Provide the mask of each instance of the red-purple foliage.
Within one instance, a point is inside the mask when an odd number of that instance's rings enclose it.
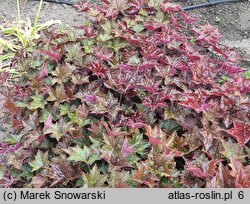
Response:
[[[190,16],[178,5],[162,0],[157,1],[137,0],[120,0],[110,1],[106,0],[97,6],[87,2],[78,3],[74,6],[81,11],[86,12],[90,18],[73,31],[68,30],[63,33],[52,31],[37,41],[35,51],[25,57],[21,57],[14,67],[24,72],[22,79],[15,84],[16,89],[11,89],[5,103],[5,120],[2,127],[7,128],[0,146],[0,186],[5,187],[182,187],[249,187],[250,175],[248,159],[250,134],[249,125],[249,80],[240,74],[244,70],[236,65],[239,58],[234,51],[220,45],[218,40],[222,37],[217,28],[207,23],[203,25],[191,25],[196,19]]]

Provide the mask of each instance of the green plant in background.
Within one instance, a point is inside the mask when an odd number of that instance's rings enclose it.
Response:
[[[58,20],[51,20],[41,24],[38,24],[38,21],[39,17],[42,7],[43,0],[40,0],[40,2],[36,15],[33,25],[29,17],[26,21],[21,19],[20,2],[21,1],[17,0],[17,8],[18,22],[14,23],[13,22],[10,26],[6,24],[6,23],[0,26],[0,32],[3,34],[4,38],[0,38],[0,73],[3,72],[7,71],[12,73],[16,73],[16,71],[11,69],[9,66],[9,62],[15,55],[18,51],[18,50],[23,49],[27,52],[29,47],[32,49],[34,40],[38,39],[40,37],[39,32],[55,24],[59,24],[62,23]]]
[[[43,0],[40,1],[39,7],[37,11],[36,17],[33,26],[31,20],[28,18],[26,21],[22,20],[21,21],[20,4],[19,0],[17,0],[18,20],[18,24],[11,27],[6,28],[1,26],[2,27],[0,27],[3,33],[3,34],[12,36],[16,37],[19,41],[20,43],[22,48],[26,48],[31,45],[32,45],[33,40],[39,38],[39,31],[40,31],[49,27],[57,23],[59,23],[61,22],[57,20],[53,20],[47,21],[48,22],[42,24],[38,24],[38,21],[39,17],[42,7]]]
[[[249,70],[245,72],[245,77],[248,79],[250,79],[250,70]]]
[[[0,38],[0,54],[7,50],[11,51],[13,51],[7,54],[3,55],[0,56],[0,61],[2,61],[10,58],[14,56],[15,55],[15,51],[17,47],[16,47],[15,43],[11,40],[6,40],[2,38]]]
[[[10,63],[12,58],[15,56],[18,49],[18,48],[17,44],[16,44],[14,39],[4,40],[6,39],[0,38],[0,76],[6,74],[10,77],[7,78],[9,79],[13,78],[10,76],[14,76],[17,77],[20,73],[17,72],[14,68],[10,68]]]

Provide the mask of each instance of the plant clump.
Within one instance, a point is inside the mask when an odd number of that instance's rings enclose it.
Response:
[[[6,96],[2,118],[3,139],[0,144],[0,187],[161,187],[250,187],[249,148],[250,131],[249,120],[249,80],[241,73],[246,71],[236,65],[240,59],[236,52],[220,45],[218,41],[222,36],[216,28],[208,23],[204,25],[192,25],[197,19],[190,16],[178,5],[162,0],[104,0],[97,6],[85,1],[74,5],[77,9],[87,13],[88,19],[83,21],[82,25],[72,30],[55,30],[43,32],[43,36],[35,41],[36,46],[25,55],[21,50],[12,61],[12,66],[23,74]]]

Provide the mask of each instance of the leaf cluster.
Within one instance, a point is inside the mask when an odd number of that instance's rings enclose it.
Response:
[[[192,24],[196,19],[190,16],[178,5],[161,0],[118,0],[112,1],[104,0],[102,4],[96,6],[89,2],[82,2],[75,5],[77,9],[87,13],[89,20],[84,20],[83,25],[71,30],[53,30],[37,40],[35,48],[27,57],[17,57],[16,69],[26,72],[6,97],[4,126],[7,130],[0,145],[0,186],[7,187],[221,187],[250,187],[249,150],[250,129],[249,116],[249,80],[242,75],[245,70],[236,65],[239,59],[238,55],[234,51],[222,46],[218,42],[221,36],[217,28],[209,24],[195,26]]]

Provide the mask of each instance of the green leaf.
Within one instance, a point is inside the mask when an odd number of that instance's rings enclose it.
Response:
[[[30,105],[29,107],[28,105],[28,109],[34,109],[32,110],[37,109],[39,108],[44,109],[44,106],[48,103],[42,98],[44,97],[37,95],[39,96],[33,96],[31,97],[33,100]]]
[[[250,158],[250,148],[246,147],[245,148],[247,155],[247,157]]]
[[[84,40],[82,41],[84,50],[86,54],[89,54],[93,52],[93,50],[92,46],[94,43],[94,42],[88,39],[86,40]]]
[[[89,155],[89,149],[87,148],[82,149],[78,146],[76,147],[72,147],[68,149],[70,150],[69,155],[70,155],[68,159],[72,161],[77,161],[75,162],[82,161],[86,161]]]
[[[94,163],[95,161],[100,159],[100,157],[99,153],[92,153],[88,158],[87,163],[90,164],[90,165]]]
[[[31,167],[28,163],[24,163],[21,168],[22,173],[21,176],[28,179],[32,179],[33,175]]]
[[[39,149],[35,157],[35,158],[36,159],[31,162],[28,163],[31,165],[32,169],[32,171],[35,171],[45,167],[49,164],[48,155],[48,151],[45,153],[44,153],[41,151]]]
[[[14,145],[15,144],[19,142],[20,142],[21,139],[23,135],[22,133],[18,134],[7,134],[5,137],[1,138],[1,141],[6,143]]]
[[[6,60],[15,56],[15,53],[10,53],[0,56],[0,61],[2,61]]]
[[[238,160],[245,161],[246,154],[245,156],[244,151],[244,150],[238,143],[234,143],[232,140],[232,139],[227,140],[229,141],[221,140],[223,148],[225,149],[223,150],[225,151],[219,152],[227,158],[229,159],[233,158]]]
[[[89,174],[83,174],[83,177],[82,175],[84,182],[84,187],[89,188],[103,187],[105,182],[106,182],[107,178],[107,175],[101,174],[99,169],[98,168],[96,164],[93,168],[94,169],[91,169]]]
[[[221,83],[223,83],[227,81],[228,80],[228,76],[225,75],[221,76],[221,77],[218,82]]]
[[[111,34],[113,27],[112,22],[110,21],[106,21],[102,26],[101,24],[102,29],[106,32],[104,33]]]
[[[4,177],[5,173],[5,166],[4,165],[0,165],[0,179],[2,179]]]
[[[89,138],[92,143],[91,147],[92,146],[94,148],[100,148],[100,147],[103,143],[95,139],[90,136],[89,137]]]
[[[160,127],[166,130],[170,133],[174,133],[172,132],[177,131],[181,129],[181,126],[173,119],[169,119],[165,120],[161,120],[160,123]]]
[[[135,55],[131,57],[128,62],[130,63],[128,64],[135,65],[136,65],[140,63],[140,59],[136,56]]]
[[[92,119],[88,118],[86,119],[84,119],[82,124],[81,125],[81,126],[85,126],[88,125],[92,123]]]
[[[149,5],[157,8],[158,7],[159,7],[162,2],[163,4],[163,0],[149,0]]]
[[[39,68],[43,65],[43,61],[39,58],[36,58],[30,62],[31,66],[34,67]]]
[[[135,152],[141,155],[145,155],[146,154],[145,149],[149,147],[150,146],[150,142],[149,144],[148,140],[144,140],[143,138],[143,134],[141,134],[138,132],[139,133],[134,133],[132,136],[132,138],[128,140],[130,145],[133,145],[133,148]]]
[[[68,113],[70,119],[72,123],[75,123],[78,124],[80,127],[83,122],[82,118],[77,116],[77,114],[75,113]]]
[[[19,107],[23,108],[27,107],[27,104],[23,102],[19,101],[16,101],[15,104],[18,108]]]
[[[111,171],[108,178],[109,187],[112,188],[119,187],[117,188],[122,187],[126,187],[128,186],[127,182],[130,176],[130,172],[128,171]]]
[[[250,79],[250,70],[249,70],[244,73],[244,74],[247,79]]]
[[[134,154],[128,154],[128,156],[126,158],[129,163],[129,164],[133,165],[137,163],[138,160],[140,160],[140,158]]]
[[[2,38],[0,38],[0,47],[2,48],[3,46],[4,50],[6,48],[15,52],[15,51],[18,47],[10,40],[6,40]],[[13,54],[12,52],[11,54]],[[1,60],[1,56],[0,58]],[[15,53],[14,54],[15,56]]]
[[[105,42],[113,38],[114,37],[109,34],[105,33],[106,34],[101,34],[98,36],[98,40],[102,42]]]
[[[91,24],[91,22],[90,21],[85,19],[84,21],[83,19],[82,25],[85,26],[90,26]]]
[[[125,42],[125,40],[118,38],[116,38],[111,41],[109,41],[107,47],[108,45],[108,48],[112,49],[116,52],[117,52],[122,48],[124,48],[128,46],[128,43]]]
[[[52,74],[52,76],[54,76],[52,80],[53,84],[57,83],[62,84],[67,82],[70,78],[70,76],[72,72],[72,70],[70,70],[66,65],[64,66],[57,66],[55,70],[51,72]]]
[[[75,44],[71,44],[65,45],[65,49],[67,50],[66,59],[66,61],[81,61],[84,54],[82,50],[82,46],[81,46],[80,42],[79,42]]]
[[[65,122],[62,120],[60,120],[60,121],[54,124],[49,128],[46,130],[44,134],[51,134],[51,137],[55,138],[58,142],[60,140],[63,135],[64,135],[69,131],[75,130],[72,126],[71,122]]]
[[[60,116],[62,116],[68,114],[69,110],[69,104],[67,103],[63,103],[65,104],[60,104],[59,106]]]
[[[168,15],[167,15],[162,12],[158,12],[156,15],[156,19],[160,22],[164,23],[168,18]]]
[[[49,95],[47,99],[47,101],[53,101],[55,106],[58,106],[59,104],[64,102],[68,100],[69,99],[65,91],[65,89],[63,85],[59,85],[61,86],[57,86],[55,89],[51,88],[51,89],[48,93]]]
[[[41,114],[40,118],[40,122],[45,122],[47,119],[49,115],[51,115],[48,109],[44,109]]]
[[[134,26],[133,27],[133,31],[134,29],[137,33],[141,33],[145,28],[142,24],[138,24]]]
[[[77,162],[80,161],[82,161],[90,165],[94,163],[96,160],[100,159],[100,157],[99,153],[91,151],[91,149],[86,146],[83,147],[83,149],[78,146],[74,147],[71,147],[65,150],[64,151],[70,155],[68,158],[69,160]]]

